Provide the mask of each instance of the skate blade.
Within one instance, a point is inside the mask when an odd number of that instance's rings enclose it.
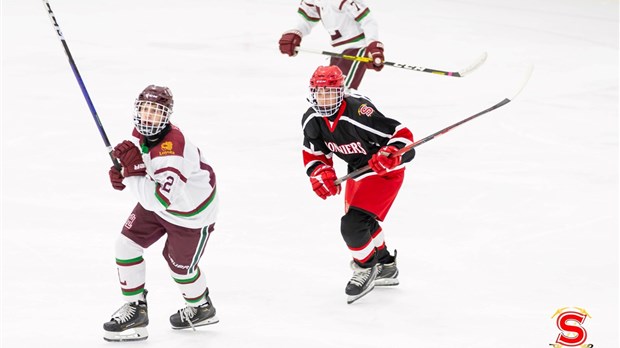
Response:
[[[361,293],[357,295],[348,296],[347,300],[347,304],[351,304],[353,303],[367,294],[374,289],[375,285],[373,281],[373,284],[364,291]]]
[[[133,341],[146,340],[148,337],[148,333],[146,327],[142,327],[138,328],[133,328],[120,332],[113,332],[104,330],[104,340],[112,342]]]
[[[213,317],[208,319],[200,322],[199,323],[195,323],[193,324],[194,328],[197,327],[215,324],[219,322],[219,318],[216,316]],[[172,326],[172,329],[177,330],[187,329],[191,329],[192,327],[193,326],[189,326],[185,327],[186,326],[180,327]]]
[[[375,281],[375,285],[378,286],[394,286],[399,285],[399,280],[395,278],[384,278],[382,279],[376,279]]]

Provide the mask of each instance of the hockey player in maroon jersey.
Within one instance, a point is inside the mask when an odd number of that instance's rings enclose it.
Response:
[[[197,265],[204,252],[207,241],[214,228],[218,205],[215,174],[199,149],[186,138],[180,129],[170,123],[169,119],[173,109],[173,96],[168,87],[150,85],[141,92],[135,102],[133,135],[138,146],[127,139],[115,147],[113,155],[122,165],[122,172],[112,167],[109,174],[113,188],[117,190],[128,188],[139,201],[125,223],[116,242],[116,261],[121,290],[125,303],[104,326],[104,339],[110,341],[144,340],[149,336],[146,329],[149,322],[146,299],[144,250],[166,235],[163,253],[173,279],[177,283],[187,306],[169,317],[173,329],[181,329],[217,323],[216,311],[210,299],[205,275]]]
[[[395,120],[385,117],[365,96],[345,94],[343,72],[336,66],[319,66],[310,79],[310,107],[303,116],[302,123],[303,135],[303,161],[313,189],[317,195],[323,199],[341,193],[341,186],[334,183],[337,177],[333,164],[333,155],[347,162],[349,172],[368,165],[370,169],[357,178],[347,181],[345,190],[345,213],[341,220],[341,234],[353,257],[352,266],[354,273],[346,288],[349,304],[373,290],[374,286],[398,285],[396,259],[396,250],[392,256],[386,247],[383,231],[379,222],[384,220],[402,184],[405,170],[404,164],[412,160],[415,155],[414,149],[399,156],[393,153],[414,142],[411,131]]]
[[[363,0],[302,0],[299,5],[297,22],[294,28],[283,33],[279,43],[280,52],[294,57],[297,53],[295,49],[300,46],[303,37],[309,34],[315,25],[320,21],[331,37],[331,45],[335,48],[339,49],[342,54],[354,56],[366,56],[372,58],[373,62],[365,63],[334,57],[330,59],[330,65],[337,65],[347,77],[344,82],[346,89],[358,89],[366,70],[371,69],[378,71],[382,70],[384,66],[384,47],[378,38],[378,25],[370,10]]]

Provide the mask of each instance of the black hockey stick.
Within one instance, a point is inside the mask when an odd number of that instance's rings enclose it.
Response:
[[[486,60],[488,55],[485,51],[476,61],[469,66],[459,71],[446,71],[399,63],[385,61],[383,65],[409,70],[429,73],[447,76],[462,77],[468,74],[483,64]],[[305,52],[325,55],[339,58],[367,63],[372,61],[372,59],[368,57],[347,55],[339,53],[301,48],[297,46],[296,51],[299,52]]]
[[[49,3],[48,0],[42,0],[45,6],[54,28],[62,44],[69,61],[69,63],[80,87],[83,95],[87,103],[104,143],[108,150],[108,153],[114,165],[120,172],[121,166],[117,159],[113,157],[112,152],[113,150],[100,120],[79,72],[75,62],[71,54],[68,46]]]
[[[484,110],[466,118],[443,129],[432,134],[409,145],[404,147],[392,155],[400,155],[414,148],[431,140],[440,135],[442,135],[457,127],[478,117],[501,107],[507,104],[515,98],[520,93],[527,83],[533,71],[533,64],[527,70],[526,74],[517,91],[510,98],[506,98],[492,106]],[[359,168],[344,176],[335,180],[335,184],[338,185],[347,180],[355,178],[366,172],[371,168],[367,164],[366,166]]]

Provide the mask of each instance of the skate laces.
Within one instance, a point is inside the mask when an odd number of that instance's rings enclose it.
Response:
[[[112,320],[113,320],[120,324],[124,323],[133,317],[133,316],[136,312],[136,307],[131,305],[133,304],[131,303],[126,303],[114,313],[112,315]]]
[[[187,321],[194,331],[196,330],[191,319],[195,316],[197,312],[197,307],[187,306],[186,307],[180,310],[179,311],[180,318],[181,322],[186,321]]]
[[[360,287],[364,287],[363,286],[370,277],[370,276],[372,272],[372,268],[368,268],[366,269],[362,269],[354,271],[354,273],[350,281],[350,283],[354,283],[356,285]]]

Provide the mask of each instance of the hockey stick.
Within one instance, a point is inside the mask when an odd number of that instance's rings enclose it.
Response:
[[[519,86],[518,90],[510,98],[506,98],[492,106],[486,109],[466,118],[443,129],[432,134],[409,145],[404,147],[392,155],[400,155],[414,148],[431,140],[440,135],[442,135],[457,127],[478,117],[501,107],[512,101],[523,89],[527,83],[533,71],[533,65],[530,65],[528,68],[523,80]],[[370,169],[370,165],[366,165],[334,181],[337,186],[346,180],[355,178],[366,172]]]
[[[476,61],[469,66],[459,71],[446,71],[404,64],[385,61],[383,65],[409,70],[429,73],[447,76],[462,77],[470,73],[483,64],[486,60],[488,55],[485,51]],[[308,49],[303,49],[297,46],[296,51],[299,52],[305,52],[325,55],[339,58],[367,63],[371,62],[373,60],[368,57],[347,55],[339,53]]]
[[[81,89],[83,95],[86,101],[102,138],[115,168],[121,171],[121,166],[117,160],[112,154],[113,149],[110,143],[100,120],[79,72],[75,62],[71,54],[68,46],[49,3],[48,0],[43,0],[44,5],[45,5],[54,28],[63,46],[73,72]]]

